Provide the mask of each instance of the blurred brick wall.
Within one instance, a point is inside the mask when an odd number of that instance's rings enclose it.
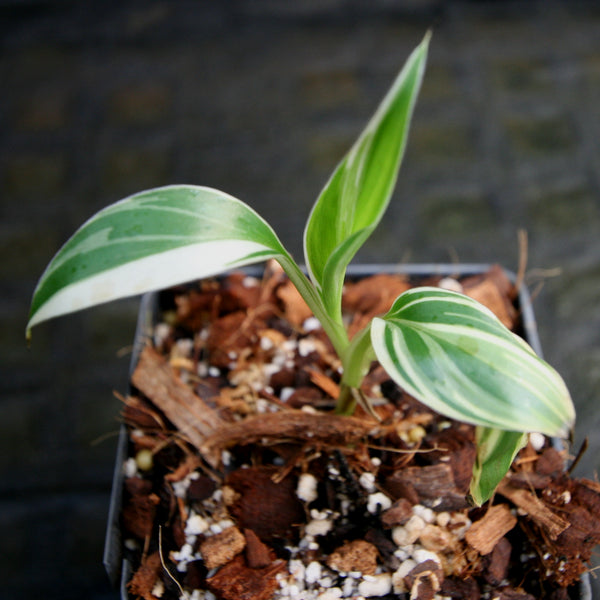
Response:
[[[591,474],[598,466],[600,413],[594,409],[600,390],[600,246],[599,158],[600,120],[600,12],[592,2],[542,3],[326,0],[206,2],[1,2],[0,111],[1,253],[0,276],[0,468],[1,598],[113,598],[100,564],[119,408],[112,390],[125,391],[137,302],[125,301],[39,326],[29,351],[22,340],[28,302],[40,271],[73,229],[103,205],[149,186],[180,182],[214,185],[250,203],[272,223],[289,249],[300,258],[302,223],[328,174],[355,138],[409,53],[430,26],[434,29],[429,65],[395,199],[376,236],[359,256],[361,261],[497,261],[514,270],[518,260],[517,229],[530,231],[529,268],[562,270],[562,275],[547,280],[535,303],[545,354],[567,379],[580,412],[576,443],[589,434],[592,447],[577,472]]]

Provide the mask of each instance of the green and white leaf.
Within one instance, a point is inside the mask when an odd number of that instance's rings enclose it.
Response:
[[[527,442],[528,434],[520,432],[502,430],[484,427],[475,427],[477,453],[473,469],[473,475],[470,485],[469,496],[474,505],[480,506],[489,499],[502,479],[508,471],[519,450],[525,446]]]
[[[224,193],[210,188],[185,185],[174,185],[138,193],[106,208],[87,221],[62,247],[45,270],[34,292],[27,329],[44,320],[115,299],[159,289],[219,273],[231,268],[258,262],[271,258],[289,258],[271,227],[252,209],[240,201]]]
[[[409,290],[400,296],[386,315],[373,321],[371,328],[371,339],[376,356],[391,377],[406,391],[439,413],[464,422],[510,431],[537,431],[552,436],[567,437],[574,421],[574,408],[564,381],[554,369],[536,355],[529,345],[510,331],[483,305],[464,295],[435,288],[422,287]]]
[[[424,72],[429,40],[429,33],[411,55],[389,91],[372,118],[351,149],[338,166],[314,205],[305,229],[304,238],[305,260],[312,280],[322,295],[328,313],[341,321],[340,307],[342,288],[347,265],[378,224],[389,203],[405,148],[411,118]]]

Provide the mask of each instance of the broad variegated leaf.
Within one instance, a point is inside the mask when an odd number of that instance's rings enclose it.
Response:
[[[568,391],[560,375],[544,361],[520,338],[511,332],[483,305],[464,295],[435,288],[423,287],[410,290],[399,296],[387,314],[374,320],[371,327],[371,339],[376,356],[391,377],[410,394],[443,415],[477,425],[511,431],[538,431],[551,436],[567,436],[574,422],[574,408]]]
[[[484,427],[476,427],[476,443],[477,451],[469,493],[470,498],[474,505],[480,506],[490,498],[498,485],[509,469],[519,450],[525,446],[528,437],[526,433],[502,430]]]
[[[45,270],[34,292],[27,329],[44,320],[101,303],[166,287],[222,272],[228,269],[287,255],[271,227],[254,211],[244,203],[222,192],[210,188],[185,185],[174,185],[138,193],[106,208],[87,221],[62,247]]]
[[[369,123],[351,149],[338,166],[314,205],[305,230],[304,239],[305,260],[312,280],[320,291],[329,313],[338,313],[346,266],[379,222],[389,203],[405,148],[410,121],[424,72],[429,38],[428,34],[423,41],[413,52]]]

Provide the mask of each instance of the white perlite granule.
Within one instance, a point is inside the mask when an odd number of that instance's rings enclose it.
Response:
[[[305,572],[305,581],[309,584],[313,584],[317,582],[321,577],[322,569],[320,563],[315,561],[311,561],[306,567]]]
[[[433,510],[424,506],[420,504],[415,504],[412,509],[413,513],[414,514],[420,517],[427,523],[434,523],[436,516]]]
[[[137,475],[137,464],[135,458],[131,457],[126,460],[123,465],[123,471],[126,478],[131,478]]]
[[[391,592],[392,588],[392,577],[387,573],[383,573],[371,576],[365,575],[363,580],[358,585],[358,593],[366,598],[376,596],[383,596]]]
[[[207,590],[204,591],[200,590],[194,590],[189,600],[217,600],[217,597],[211,592]],[[182,596],[183,600],[188,600],[188,599]]]
[[[193,513],[191,513],[186,522],[185,527],[185,535],[198,535],[206,532],[209,528],[210,524],[205,518],[200,515]]]
[[[344,580],[342,590],[344,597],[353,597],[357,590],[356,581],[351,577],[346,577]]]
[[[359,480],[360,485],[368,492],[375,492],[375,475],[370,472],[365,472],[360,475]]]
[[[153,588],[151,592],[152,595],[160,599],[163,595],[165,590],[163,582],[161,580],[157,580],[155,583]]]
[[[177,571],[181,572],[185,572],[187,569],[187,563],[192,561],[200,557],[194,555],[193,547],[189,544],[185,543],[179,551],[174,551],[170,553],[170,557],[173,561],[177,563]]]
[[[450,277],[445,277],[438,282],[438,287],[446,290],[453,291],[461,293],[463,292],[463,287],[461,283],[455,279]]]
[[[342,596],[342,590],[338,587],[334,587],[323,592],[317,596],[317,600],[339,600]]]
[[[316,330],[321,329],[321,324],[319,320],[315,317],[309,317],[303,322],[302,327],[303,328],[305,332],[315,331]]]
[[[309,503],[314,501],[318,496],[317,486],[318,482],[315,476],[309,473],[304,473],[299,476],[296,492],[296,494],[300,500]]]
[[[404,526],[397,526],[392,529],[392,539],[397,546],[404,546],[412,544],[418,539],[426,524],[424,520],[419,515],[413,515]]]
[[[537,432],[533,432],[529,434],[529,441],[531,445],[534,450],[539,452],[543,447],[545,443],[545,436],[542,434]]]
[[[432,560],[441,566],[442,562],[438,554],[434,552],[421,548],[417,548],[419,549],[414,550],[413,555],[414,560],[419,564],[424,562],[428,560]]]
[[[307,356],[316,350],[316,346],[314,340],[310,338],[303,338],[298,343],[298,353],[302,358]]]
[[[172,486],[175,496],[181,498],[185,498],[189,487],[192,480],[199,478],[199,472],[194,471],[181,480],[176,482],[172,482]]]
[[[374,514],[386,510],[391,507],[392,503],[391,499],[387,496],[381,492],[377,492],[369,495],[368,498],[367,509],[369,513]]]
[[[248,288],[252,288],[258,286],[260,282],[256,277],[251,276],[247,276],[243,279],[242,283],[243,287]]]
[[[391,582],[393,586],[394,592],[395,594],[403,593],[407,591],[406,585],[404,579],[417,564],[415,560],[408,558],[402,562],[400,566],[392,575]]]
[[[292,396],[295,391],[295,388],[291,387],[285,387],[281,389],[280,396],[280,400],[283,402],[287,402],[288,399]]]
[[[192,339],[186,338],[176,340],[173,352],[174,355],[180,357],[187,357],[191,356],[194,347],[194,343]]]
[[[155,326],[154,333],[154,347],[161,348],[166,341],[170,335],[172,330],[171,326],[165,323],[160,323]]]
[[[262,336],[260,339],[260,348],[265,351],[269,351],[273,348],[274,344],[273,340],[266,336]]]
[[[305,527],[305,532],[307,536],[321,536],[326,534],[330,531],[333,526],[333,522],[326,518],[321,519],[311,519]]]

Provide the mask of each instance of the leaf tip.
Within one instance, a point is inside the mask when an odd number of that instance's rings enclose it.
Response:
[[[475,491],[471,490],[466,496],[466,501],[470,507],[477,508],[481,507],[487,499],[485,499],[477,494]]]
[[[25,336],[25,341],[28,349],[29,348],[31,347],[32,337],[32,329],[31,318],[26,325]]]

